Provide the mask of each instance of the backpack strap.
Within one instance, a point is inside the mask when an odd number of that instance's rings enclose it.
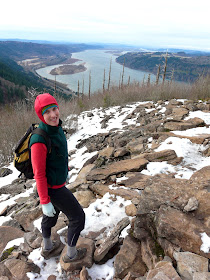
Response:
[[[32,131],[32,135],[35,134],[41,135],[44,139],[46,143],[47,151],[49,154],[51,147],[51,140],[48,134],[42,129],[38,127]]]

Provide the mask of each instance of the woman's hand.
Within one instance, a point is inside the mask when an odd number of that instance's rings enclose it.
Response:
[[[42,210],[43,214],[49,217],[54,217],[56,213],[55,209],[52,203],[50,202],[47,204],[42,204]]]

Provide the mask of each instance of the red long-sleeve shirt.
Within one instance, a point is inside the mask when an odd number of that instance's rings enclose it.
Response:
[[[63,187],[65,185],[65,181],[63,184],[59,185],[50,186],[47,182],[46,171],[46,167],[47,149],[46,145],[42,143],[36,143],[31,146],[31,158],[34,176],[34,177],[36,181],[37,189],[39,196],[41,205],[42,204],[46,204],[50,202],[50,198],[48,194],[48,188],[52,188],[55,189]]]

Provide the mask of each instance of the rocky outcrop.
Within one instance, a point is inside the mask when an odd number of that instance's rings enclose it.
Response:
[[[194,174],[188,179],[176,179],[176,167],[180,165],[185,167],[185,159],[177,156],[176,152],[172,149],[155,151],[169,136],[187,138],[193,143],[201,144],[206,147],[202,151],[202,155],[207,158],[209,154],[210,135],[190,136],[184,136],[173,134],[173,130],[183,130],[203,126],[208,127],[202,119],[198,118],[184,119],[191,111],[202,110],[210,110],[210,103],[171,100],[167,103],[163,101],[140,104],[123,120],[124,131],[113,130],[80,140],[77,145],[77,150],[85,146],[88,152],[94,152],[93,156],[86,161],[80,170],[75,181],[67,185],[84,208],[88,207],[97,199],[109,193],[112,201],[120,197],[126,201],[125,212],[127,217],[109,228],[105,226],[95,231],[90,231],[79,238],[78,247],[86,247],[87,255],[83,260],[66,264],[61,260],[67,249],[62,243],[63,252],[56,261],[60,263],[63,279],[90,279],[87,268],[91,268],[94,264],[102,264],[115,256],[114,263],[114,279],[137,280],[201,280],[209,279],[209,270],[208,263],[210,254],[208,250],[202,251],[201,233],[205,233],[210,237],[210,166],[204,167],[197,171],[192,169]],[[12,280],[17,279],[28,279],[27,272],[40,273],[40,268],[31,262],[29,256],[32,251],[41,247],[42,237],[40,232],[34,225],[34,221],[41,217],[42,213],[38,198],[35,192],[24,198],[20,194],[31,188],[34,180],[26,182],[20,178],[11,184],[0,188],[0,194],[8,198],[19,194],[20,196],[13,204],[1,209],[0,216],[11,218],[0,227],[0,250],[2,254],[5,247],[10,240],[23,237],[23,243],[18,246],[14,246],[1,255],[0,270],[0,278]],[[156,162],[173,164],[174,173],[160,174],[153,176],[141,173],[148,165]],[[61,239],[65,244],[68,222],[65,215],[61,214],[52,233],[53,239]],[[106,128],[109,120],[114,117],[114,113],[108,113],[101,121],[101,127]],[[0,176],[8,176],[12,170],[2,169]],[[128,121],[136,119],[136,125],[128,125]],[[51,274],[48,279],[56,279],[56,275]],[[73,150],[69,154],[70,158],[77,151]],[[94,114],[89,112],[87,117],[92,118]],[[96,209],[96,215],[100,215],[100,209]],[[160,106],[166,104],[165,110]]]

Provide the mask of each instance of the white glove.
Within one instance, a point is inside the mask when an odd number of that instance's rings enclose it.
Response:
[[[47,204],[42,204],[42,210],[43,214],[49,217],[54,217],[56,213],[55,209],[52,203],[50,202]]]

